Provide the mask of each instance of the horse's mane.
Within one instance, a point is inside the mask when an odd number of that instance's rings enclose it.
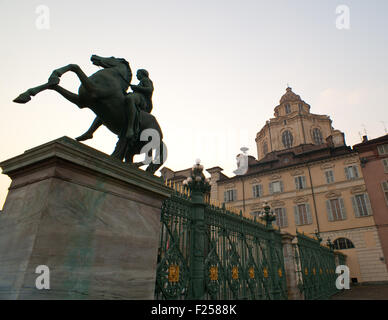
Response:
[[[120,62],[124,63],[127,68],[127,72],[128,71],[124,79],[126,82],[126,88],[124,88],[125,93],[126,92],[132,80],[132,72],[129,63],[123,58],[119,58]]]

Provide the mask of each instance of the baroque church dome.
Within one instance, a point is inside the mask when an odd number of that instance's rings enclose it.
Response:
[[[286,90],[287,92],[281,97],[280,102],[280,104],[282,104],[286,102],[289,102],[302,101],[299,95],[295,94],[292,90],[293,89],[289,87],[288,86]]]

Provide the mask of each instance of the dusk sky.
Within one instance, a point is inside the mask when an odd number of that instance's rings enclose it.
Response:
[[[351,146],[360,142],[360,134],[375,138],[384,134],[388,125],[388,62],[388,0],[321,1],[301,0],[251,0],[231,1],[227,0],[99,1],[14,1],[0,0],[1,71],[0,76],[0,162],[32,148],[63,136],[74,138],[85,132],[95,117],[91,110],[78,108],[53,91],[42,92],[25,105],[14,104],[12,100],[29,88],[45,83],[53,70],[71,63],[77,64],[89,75],[99,70],[90,61],[90,55],[123,57],[130,63],[133,73],[140,68],[147,69],[154,84],[153,111],[162,129],[168,149],[167,167],[177,171],[192,166],[196,158],[200,158],[205,168],[221,166],[229,176],[236,167],[236,156],[242,146],[249,147],[248,153],[256,157],[255,136],[269,118],[273,117],[273,110],[288,85],[310,105],[312,113],[330,115],[334,128],[344,132],[347,144]],[[110,155],[118,139],[105,128],[100,128],[87,144]],[[345,4],[350,10],[350,29],[338,29],[336,8]],[[61,79],[61,86],[76,93],[80,84],[75,74],[67,73]],[[42,11],[36,11],[41,4],[49,10],[49,29],[41,29],[36,25]],[[10,180],[6,175],[0,175],[0,209],[5,199]]]

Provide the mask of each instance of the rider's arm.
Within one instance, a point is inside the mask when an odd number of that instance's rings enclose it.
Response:
[[[138,92],[151,94],[152,93],[154,89],[151,81],[142,81],[138,84],[140,85],[131,85],[132,90]]]

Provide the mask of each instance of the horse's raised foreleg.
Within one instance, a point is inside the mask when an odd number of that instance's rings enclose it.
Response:
[[[70,71],[75,73],[77,75],[83,86],[89,93],[92,97],[97,97],[97,93],[100,98],[104,93],[104,89],[100,87],[98,89],[96,86],[88,77],[77,64],[70,64],[64,67],[54,70],[52,73],[49,78],[49,82],[59,82],[59,78],[65,73]],[[106,90],[107,94],[110,94],[109,90]]]
[[[53,80],[53,81],[47,83],[33,88],[28,89],[27,91],[21,94],[16,98],[13,101],[17,103],[26,103],[31,100],[31,96],[34,96],[40,92],[44,91],[45,90],[54,88],[57,84],[57,82]]]

